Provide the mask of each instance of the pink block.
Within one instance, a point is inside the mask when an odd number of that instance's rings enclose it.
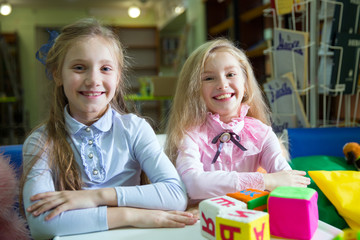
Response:
[[[317,203],[318,195],[316,191],[309,200],[303,199],[283,198],[270,196],[268,200],[268,208],[270,227],[270,234],[276,236],[286,238],[296,239],[303,240],[310,240],[318,227],[318,208]]]

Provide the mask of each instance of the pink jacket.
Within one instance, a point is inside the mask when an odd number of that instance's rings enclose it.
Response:
[[[268,173],[291,169],[287,161],[283,155],[279,141],[271,127],[264,124],[256,119],[246,116],[249,106],[243,105],[240,113],[240,117],[234,119],[228,124],[222,122],[217,114],[208,113],[206,123],[201,126],[195,128],[187,133],[179,149],[179,153],[176,162],[176,167],[187,189],[189,197],[194,200],[199,199],[204,199],[250,188],[262,190],[265,188],[263,174],[256,171],[260,167],[264,168]],[[224,143],[219,156],[214,164],[212,164],[213,159],[218,149],[219,143],[213,144],[212,140],[223,131],[231,131],[239,135],[240,139],[240,144],[248,150],[244,152],[231,141]]]

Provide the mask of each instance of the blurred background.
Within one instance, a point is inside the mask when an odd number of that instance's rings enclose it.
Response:
[[[258,81],[261,86],[274,78],[274,66],[271,55],[273,40],[273,29],[279,27],[300,31],[307,34],[309,45],[305,47],[308,51],[306,80],[309,88],[301,89],[300,97],[309,123],[311,127],[320,126],[319,121],[325,119],[323,126],[339,118],[341,122],[347,115],[354,114],[354,122],[359,122],[360,117],[354,94],[347,99],[346,104],[353,104],[350,110],[335,107],[339,106],[339,94],[333,99],[328,92],[321,93],[316,88],[320,86],[317,75],[319,54],[317,50],[320,45],[321,27],[325,21],[318,18],[324,1],[303,1],[299,0],[281,1],[289,3],[290,11],[282,12],[274,5],[277,1],[261,0],[105,0],[0,0],[0,145],[13,144],[21,144],[30,130],[42,122],[47,115],[51,90],[49,86],[50,81],[46,77],[44,67],[35,57],[35,53],[49,38],[48,30],[60,30],[63,26],[85,17],[95,17],[114,29],[125,46],[130,59],[131,67],[127,84],[129,91],[127,98],[130,108],[147,118],[157,133],[163,133],[176,85],[177,76],[186,57],[196,48],[207,40],[222,36],[229,38],[245,50],[253,66]]]

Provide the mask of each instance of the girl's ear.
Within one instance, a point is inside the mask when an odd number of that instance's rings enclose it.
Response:
[[[118,89],[121,85],[122,78],[120,77],[122,77],[121,74],[118,74],[117,79],[117,84],[116,85]]]
[[[62,79],[57,75],[55,71],[52,73],[52,75],[53,79],[56,85],[56,86],[60,86],[64,83],[62,83]]]
[[[63,84],[61,79],[56,77],[54,77],[54,79],[56,86],[62,86]]]

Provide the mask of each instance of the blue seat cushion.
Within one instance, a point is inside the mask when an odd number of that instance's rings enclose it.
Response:
[[[329,127],[325,128],[293,128],[287,129],[288,138],[289,144],[289,151],[291,158],[301,157],[305,156],[324,155],[340,157],[344,157],[343,151],[343,147],[346,143],[351,142],[356,142],[360,143],[360,127],[343,127],[339,128],[333,127]]]
[[[14,166],[16,172],[19,174],[21,168],[22,162],[22,145],[3,145],[5,146],[0,146],[0,153],[4,155],[5,156],[10,158],[10,164]]]

